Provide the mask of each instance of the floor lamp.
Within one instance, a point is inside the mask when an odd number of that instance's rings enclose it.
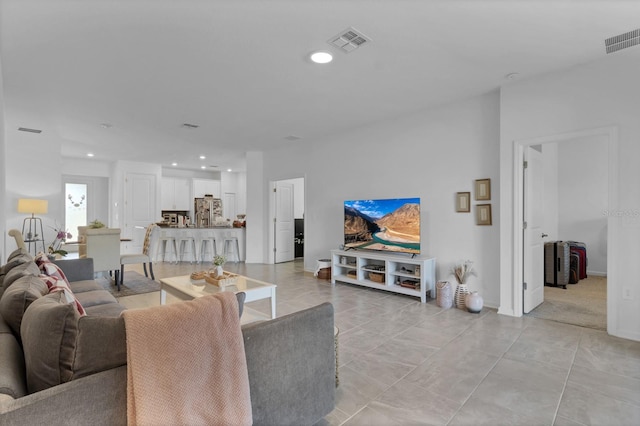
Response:
[[[39,217],[35,217],[35,214],[46,214],[48,211],[48,200],[30,199],[18,199],[18,213],[30,213],[31,217],[24,218],[22,231],[24,242],[28,244],[28,250],[31,251],[31,244],[34,243],[34,256],[37,252],[38,241],[42,243],[42,251],[46,253],[42,221]]]

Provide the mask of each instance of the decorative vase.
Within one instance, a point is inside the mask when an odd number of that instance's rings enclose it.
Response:
[[[483,299],[476,290],[466,295],[465,299],[465,303],[467,310],[471,313],[480,313],[483,307]]]
[[[451,285],[448,281],[440,281],[436,283],[437,296],[436,299],[437,306],[438,306],[444,309],[448,309],[452,307],[454,302],[453,297],[453,293]]]
[[[464,283],[457,285],[455,296],[456,307],[460,309],[466,309],[465,300],[466,295],[470,293],[469,292],[467,285]]]
[[[224,276],[223,275],[224,273],[222,265],[217,265],[215,269],[216,275],[218,277]]]

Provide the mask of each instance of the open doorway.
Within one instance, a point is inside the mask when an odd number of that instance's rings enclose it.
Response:
[[[577,295],[577,289],[584,290],[600,285],[606,300],[601,302],[606,320],[599,328],[606,326],[609,332],[616,327],[610,318],[615,318],[612,294],[616,288],[614,256],[611,252],[616,236],[610,223],[611,218],[604,213],[616,204],[617,176],[615,172],[617,161],[617,134],[615,128],[601,128],[516,142],[514,165],[516,169],[514,193],[514,209],[522,221],[515,224],[519,229],[514,231],[514,245],[515,259],[522,259],[515,264],[514,296],[521,295],[521,305],[516,304],[524,313],[528,301],[527,286],[527,267],[544,269],[544,265],[533,264],[531,252],[526,251],[526,210],[527,189],[524,164],[525,155],[532,146],[540,145],[536,149],[551,152],[558,164],[545,164],[545,168],[555,170],[555,184],[550,185],[552,191],[546,190],[542,199],[545,212],[541,235],[548,234],[547,240],[587,240],[589,256],[589,276],[601,282],[595,284],[583,280],[574,286],[572,294]],[[571,287],[563,294],[564,290],[552,288],[566,298],[564,302],[576,303],[576,299],[568,295]],[[566,307],[557,309],[557,313],[569,314]],[[545,287],[544,301],[548,299],[549,287]],[[529,308],[534,312],[539,309],[529,303]],[[577,312],[587,307],[577,304]],[[584,295],[592,299],[595,295]],[[543,256],[537,256],[538,263]],[[558,319],[563,322],[571,322],[564,319]],[[589,326],[594,324],[577,324]],[[589,210],[586,204],[592,205]],[[587,160],[592,162],[587,166]]]
[[[541,263],[533,258],[543,256],[545,244],[550,251],[555,241],[569,242],[567,262],[573,261],[574,271],[566,270],[571,277],[566,285],[560,286],[543,285],[538,289],[542,293],[524,298],[524,312],[534,317],[602,330],[606,330],[607,244],[607,220],[603,212],[607,211],[608,193],[608,145],[604,135],[591,135],[576,139],[531,146],[524,152],[530,156],[525,174],[525,205],[524,210],[527,226],[524,231],[523,250],[525,254],[524,271],[525,281],[535,286],[527,277],[528,267]],[[543,284],[548,281],[547,271],[537,270],[537,278]],[[580,258],[577,253],[581,245],[586,248],[584,258]],[[527,206],[527,201],[533,201],[538,206]],[[539,180],[538,184],[529,181],[535,176]],[[531,211],[535,213],[531,219],[526,217]],[[537,196],[530,194],[540,191]]]
[[[270,210],[272,227],[270,229],[269,247],[273,248],[269,252],[269,263],[280,263],[298,260],[303,261],[304,253],[304,231],[305,183],[304,178],[293,178],[270,182],[272,193]]]

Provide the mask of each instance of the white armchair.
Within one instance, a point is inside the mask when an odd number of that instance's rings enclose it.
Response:
[[[94,267],[94,271],[98,272],[103,271],[115,272],[115,278],[116,284],[119,284],[120,260],[120,236],[121,230],[118,228],[100,228],[96,229],[85,229],[85,253],[81,253],[79,257],[93,258]]]

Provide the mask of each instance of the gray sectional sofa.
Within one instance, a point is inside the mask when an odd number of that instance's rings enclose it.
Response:
[[[40,270],[26,251],[18,249],[10,255],[0,271],[0,425],[126,425],[126,347],[124,322],[120,314],[125,308],[107,291],[94,281],[92,258],[56,261],[70,282],[70,288],[87,313],[81,317],[73,305],[62,299],[59,292],[48,294],[47,287],[38,276]],[[249,377],[254,425],[295,425],[314,424],[334,409],[335,367],[333,308],[330,303],[324,304],[269,321],[248,324],[242,327]]]

